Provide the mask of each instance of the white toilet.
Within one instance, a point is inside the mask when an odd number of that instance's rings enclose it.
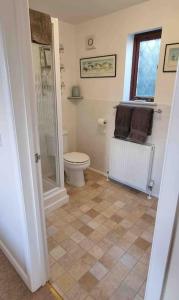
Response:
[[[63,138],[64,166],[65,171],[66,175],[66,180],[68,184],[73,186],[80,187],[84,186],[85,184],[84,174],[84,170],[88,168],[90,165],[90,159],[88,155],[84,153],[76,152],[68,152],[68,133],[65,129],[63,132]]]

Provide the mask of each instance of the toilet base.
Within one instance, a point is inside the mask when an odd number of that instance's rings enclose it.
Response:
[[[83,170],[74,170],[65,168],[66,178],[66,182],[70,185],[78,187],[81,187],[85,185],[84,173]]]

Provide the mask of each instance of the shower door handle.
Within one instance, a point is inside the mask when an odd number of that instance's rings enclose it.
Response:
[[[36,153],[35,154],[35,163],[38,163],[41,158],[40,154]]]

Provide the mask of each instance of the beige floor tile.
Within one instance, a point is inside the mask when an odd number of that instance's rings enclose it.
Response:
[[[118,286],[118,282],[115,279],[113,275],[114,274],[108,273],[91,292],[91,295],[96,299],[94,300],[103,299],[110,299],[112,294],[116,290]]]
[[[77,231],[75,232],[71,235],[71,238],[74,242],[79,243],[84,239],[85,239],[85,237],[81,232]]]
[[[146,286],[146,282],[144,282],[138,293],[138,295],[144,299]]]
[[[81,206],[80,209],[83,213],[85,213],[91,210],[91,207],[85,204]]]
[[[118,261],[119,261],[121,257],[124,253],[124,250],[116,246],[112,246],[107,253],[114,259]]]
[[[53,225],[52,225],[48,227],[47,228],[47,235],[48,237],[53,236],[56,232],[57,234],[58,229]]]
[[[92,220],[96,221],[98,224],[102,224],[106,222],[104,221],[107,221],[107,218],[106,217],[102,215],[99,215]]]
[[[79,233],[80,231],[83,235],[88,236],[94,231],[91,227],[87,225],[83,225],[79,230]]]
[[[98,197],[93,198],[93,201],[96,203],[101,203],[103,201],[100,197],[96,196]]]
[[[89,254],[93,255],[94,257],[98,259],[102,257],[104,253],[104,252],[101,248],[96,245],[94,246],[89,250],[88,249]]]
[[[131,255],[127,253],[126,253],[121,257],[120,261],[130,270],[136,265],[137,261],[137,259]]]
[[[108,227],[107,227],[103,224],[104,225],[100,225],[100,226],[96,228],[96,232],[97,231],[103,235],[104,236],[112,230]]]
[[[58,263],[55,263],[51,266],[50,271],[50,279],[52,282],[56,280],[59,276],[63,274],[65,271],[62,266]]]
[[[115,291],[111,298],[111,300],[133,300],[136,294],[136,292],[131,288],[124,283],[116,290],[118,291]]]
[[[59,231],[55,234],[53,235],[53,239],[58,243],[62,242],[63,240],[68,239],[68,235],[65,233],[66,232],[61,230]]]
[[[144,250],[138,247],[134,244],[128,249],[127,253],[133,256],[137,259],[141,258],[144,254],[145,252]]]
[[[97,260],[95,257],[87,252],[87,253],[84,254],[81,258],[82,261],[86,264],[87,264],[91,266],[95,264]]]
[[[69,289],[71,290],[67,292],[67,296],[69,300],[82,300],[86,299],[87,296],[88,298],[88,294],[78,283],[74,285],[72,289]]]
[[[118,284],[119,285],[126,277],[129,274],[129,270],[128,269],[123,263],[119,262],[111,269],[111,279],[112,277],[114,281],[115,280]]]
[[[109,250],[113,245],[113,243],[107,239],[105,238],[102,239],[102,240],[97,243],[97,247],[98,246],[102,249],[103,249],[104,252],[108,252],[106,251]]]
[[[139,237],[135,242],[134,244],[138,247],[145,251],[146,250],[150,247],[151,243],[150,243],[142,238]]]
[[[98,216],[100,214],[94,209],[90,209],[92,210],[89,210],[86,214],[92,218],[94,218]]]
[[[90,272],[87,272],[79,281],[80,286],[84,289],[89,292],[97,285],[98,281]]]
[[[70,253],[70,254],[72,257],[74,261],[79,259],[80,258],[85,254],[85,250],[83,249],[79,246],[78,247],[78,248],[73,249]]]
[[[51,237],[49,237],[47,241],[48,245],[48,250],[49,252],[54,249],[54,248],[58,246],[58,243]]]
[[[59,263],[66,271],[70,269],[74,262],[74,258],[69,254],[66,254],[58,260]]]
[[[136,270],[132,270],[127,276],[125,280],[125,283],[131,288],[136,291],[136,294],[140,288],[141,288],[143,283],[144,283],[145,279],[145,277],[139,276],[140,275],[136,272],[134,271]]]
[[[67,225],[66,227],[65,225],[65,234],[69,236],[70,237],[76,230],[77,229],[70,225]]]
[[[68,271],[73,278],[78,281],[91,267],[90,265],[85,263],[82,259],[80,259],[75,263],[74,263],[69,271]]]
[[[110,219],[118,224],[123,220],[123,218],[116,214],[113,214]]]
[[[60,245],[68,252],[69,252],[69,253],[74,251],[74,249],[78,248],[78,245],[71,239],[67,239],[63,241],[62,241]]]
[[[48,261],[50,268],[55,262],[56,264],[56,261],[49,253],[48,257]]]
[[[105,254],[101,257],[99,261],[108,269],[110,270],[116,265],[118,261],[116,260],[107,253]]]
[[[84,239],[79,243],[80,247],[87,251],[94,246],[94,242],[91,240],[87,238]]]
[[[148,270],[148,266],[140,261],[135,265],[134,271],[140,276],[144,278],[148,277],[147,276]]]
[[[89,226],[93,229],[95,229],[101,225],[97,222],[93,220],[95,219],[91,220],[88,224],[88,226]]]
[[[155,220],[154,217],[153,217],[150,215],[146,213],[146,214],[143,215],[141,219],[142,219],[147,222],[151,224],[153,224]]]
[[[71,223],[71,226],[77,229],[78,230],[85,224],[83,223],[79,220],[78,219],[76,220],[75,221]]]
[[[138,295],[135,295],[137,296],[133,299],[136,300],[143,300],[144,298]]]
[[[94,298],[93,297],[89,295],[89,296],[86,297],[85,300],[94,300]]]
[[[105,234],[98,231],[96,230],[98,229],[94,230],[93,231],[89,236],[90,239],[95,243],[99,242],[100,241],[104,238]]]
[[[108,269],[101,263],[100,262],[96,262],[96,264],[90,269],[90,273],[94,276],[95,276],[97,280],[100,280],[108,273]]]
[[[67,293],[76,283],[76,282],[71,275],[66,272],[67,273],[65,273],[58,277],[58,278],[55,282],[56,285],[64,291],[64,293]]]
[[[51,251],[50,250],[50,255],[56,260],[58,260],[63,256],[66,254],[66,250],[65,250],[59,245],[56,247]]]

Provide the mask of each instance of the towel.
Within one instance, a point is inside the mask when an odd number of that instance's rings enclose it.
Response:
[[[122,105],[118,105],[116,111],[115,128],[114,135],[116,138],[120,138],[125,139],[128,137],[130,131],[131,121],[133,109],[134,108]]]
[[[132,116],[131,124],[131,128],[130,132],[129,137],[130,140],[139,143],[145,143],[148,135],[151,135],[152,131],[153,122],[153,118],[154,110],[151,108],[147,108],[137,107],[136,109],[135,107]]]
[[[52,28],[51,19],[50,15],[48,15],[44,13],[30,9],[29,11],[30,17],[31,36],[32,41],[39,44],[49,45],[52,44]]]

